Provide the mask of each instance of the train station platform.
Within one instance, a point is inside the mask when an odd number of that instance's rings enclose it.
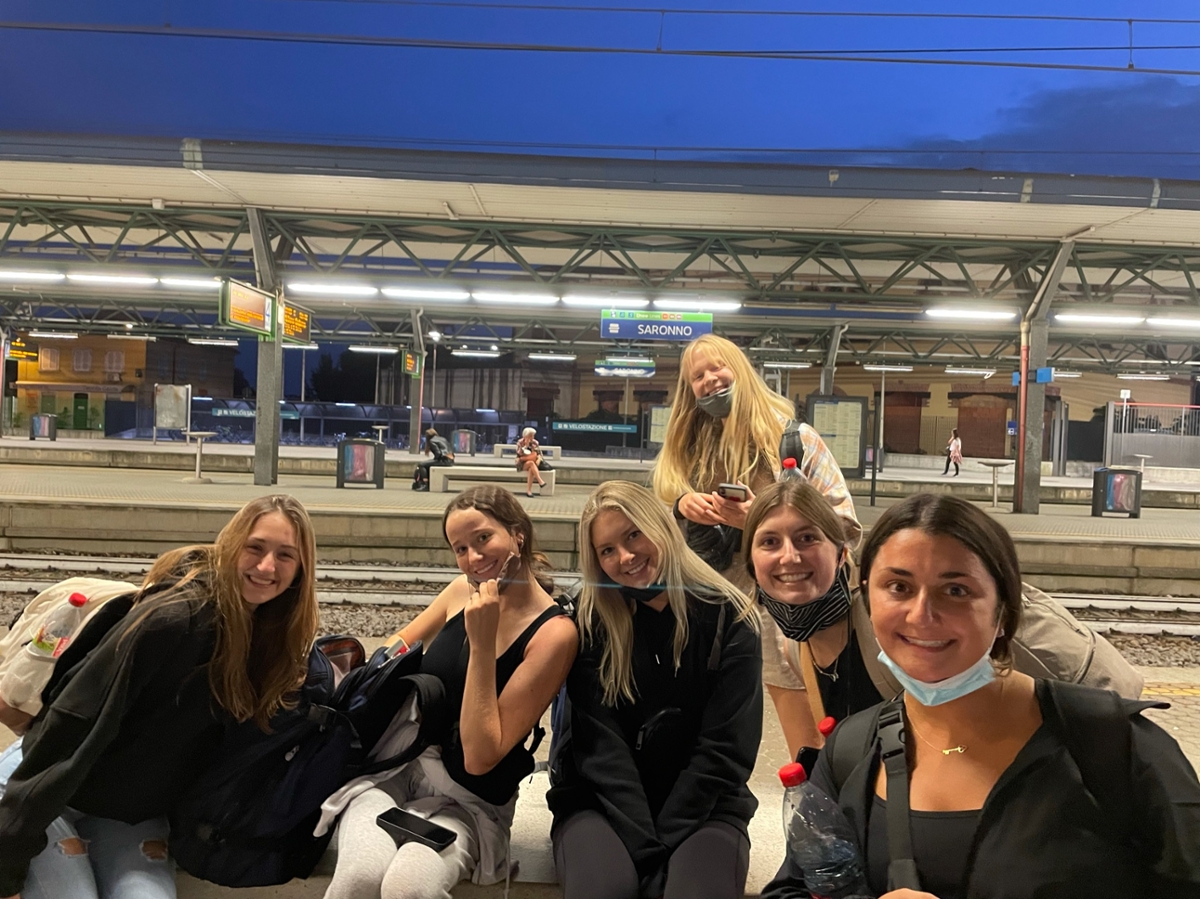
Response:
[[[205,470],[212,484],[184,483],[193,466],[194,448],[171,446],[109,449],[111,442],[93,441],[101,447],[24,443],[9,439],[0,442],[0,550],[138,554],[155,554],[175,545],[210,540],[236,508],[255,495],[288,491],[307,505],[317,522],[321,559],[333,562],[386,562],[423,565],[446,565],[440,517],[450,494],[411,491],[411,457],[387,462],[410,467],[386,480],[382,490],[367,486],[336,488],[331,449],[287,452],[281,459],[279,483],[272,487],[254,486],[248,452],[205,452]],[[1141,518],[1091,517],[1088,504],[1043,502],[1040,515],[1013,514],[1006,502],[991,510],[991,479],[979,473],[946,478],[937,473],[891,470],[877,483],[878,505],[870,506],[859,481],[850,482],[860,518],[867,527],[897,498],[924,490],[953,493],[976,502],[999,517],[1014,536],[1026,576],[1050,591],[1200,596],[1200,518],[1193,505],[1200,501],[1200,487],[1184,485],[1160,491],[1186,505],[1163,508],[1145,502]],[[566,458],[557,466],[558,486],[555,496],[525,498],[522,485],[511,484],[537,524],[538,541],[556,566],[571,571],[578,567],[576,530],[583,503],[594,484],[617,477],[647,484],[652,466],[632,460]],[[1046,488],[1090,496],[1090,486],[1081,478],[1049,479]],[[282,464],[287,458],[329,466],[329,470],[291,472]],[[488,456],[470,461],[512,471],[512,465]],[[179,460],[170,468],[148,464],[164,457]],[[38,454],[36,459],[14,459],[18,449]],[[1151,484],[1144,497],[1156,493]]]

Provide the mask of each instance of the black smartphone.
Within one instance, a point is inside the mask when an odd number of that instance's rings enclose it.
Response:
[[[392,836],[398,847],[406,842],[415,841],[430,847],[439,852],[454,843],[457,837],[456,833],[418,816],[398,808],[393,808],[377,816],[377,824]]]
[[[749,496],[748,489],[744,486],[736,484],[726,483],[720,483],[716,490],[717,495],[727,500],[738,502],[744,502],[748,500]]]

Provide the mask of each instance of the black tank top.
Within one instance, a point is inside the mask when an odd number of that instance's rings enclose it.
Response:
[[[506,804],[515,793],[520,780],[533,772],[535,765],[532,749],[527,749],[524,744],[528,734],[490,771],[482,775],[473,775],[466,772],[458,725],[465,689],[465,682],[470,650],[465,627],[465,614],[461,611],[448,621],[423,655],[421,672],[435,675],[444,683],[449,708],[454,710],[452,729],[438,738],[442,751],[442,761],[451,777],[458,783],[486,801],[498,805]],[[496,684],[498,697],[523,659],[527,645],[539,628],[548,620],[566,613],[556,604],[546,609],[522,632],[496,661]]]

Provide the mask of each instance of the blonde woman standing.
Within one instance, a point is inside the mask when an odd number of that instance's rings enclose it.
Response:
[[[734,559],[755,493],[774,482],[781,467],[779,448],[786,425],[796,416],[792,403],[769,388],[737,345],[716,335],[705,335],[690,343],[682,354],[678,381],[665,441],[654,471],[653,486],[660,499],[674,506],[676,518],[685,524],[688,545],[741,588],[752,589],[750,580]],[[792,756],[803,746],[819,745],[802,683],[785,663],[783,635],[766,615],[762,621],[764,681],[778,713]],[[805,481],[818,490],[844,522],[846,544],[856,546],[861,534],[851,497],[836,461],[816,430],[802,423],[797,426],[804,453],[796,464]],[[740,483],[748,488],[745,502],[721,498],[716,491],[721,483]]]
[[[554,766],[548,802],[555,817],[552,832],[557,870],[567,899],[632,899],[661,896],[671,899],[732,899],[743,896],[750,848],[746,829],[757,803],[747,786],[761,738],[761,659],[757,615],[750,599],[689,551],[666,509],[646,489],[625,481],[610,481],[595,489],[585,506],[579,531],[584,583],[577,615],[584,647],[567,681],[571,737]]]

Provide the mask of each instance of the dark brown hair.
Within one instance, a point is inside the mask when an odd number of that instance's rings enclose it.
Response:
[[[756,578],[752,558],[752,547],[754,535],[766,517],[777,509],[786,506],[793,508],[814,525],[839,549],[839,565],[842,557],[841,552],[847,542],[845,531],[847,522],[835,512],[824,495],[811,485],[799,479],[789,479],[774,483],[756,495],[744,525],[741,552],[744,565],[751,579]]]
[[[875,557],[891,537],[899,531],[913,529],[932,535],[942,535],[954,538],[979,558],[996,584],[999,599],[996,618],[1002,629],[993,646],[991,658],[1002,667],[1010,667],[1012,663],[1010,643],[1020,624],[1022,604],[1021,576],[1015,547],[1007,529],[978,507],[956,496],[921,493],[912,496],[887,510],[872,528],[861,550],[860,574],[864,597],[869,604],[868,582]]]
[[[545,591],[552,592],[555,584],[549,574],[552,568],[547,556],[535,550],[532,521],[525,510],[509,490],[485,483],[468,489],[454,498],[445,508],[442,524],[444,538],[449,542],[446,526],[449,517],[454,511],[477,510],[491,518],[519,539],[521,564]]]

